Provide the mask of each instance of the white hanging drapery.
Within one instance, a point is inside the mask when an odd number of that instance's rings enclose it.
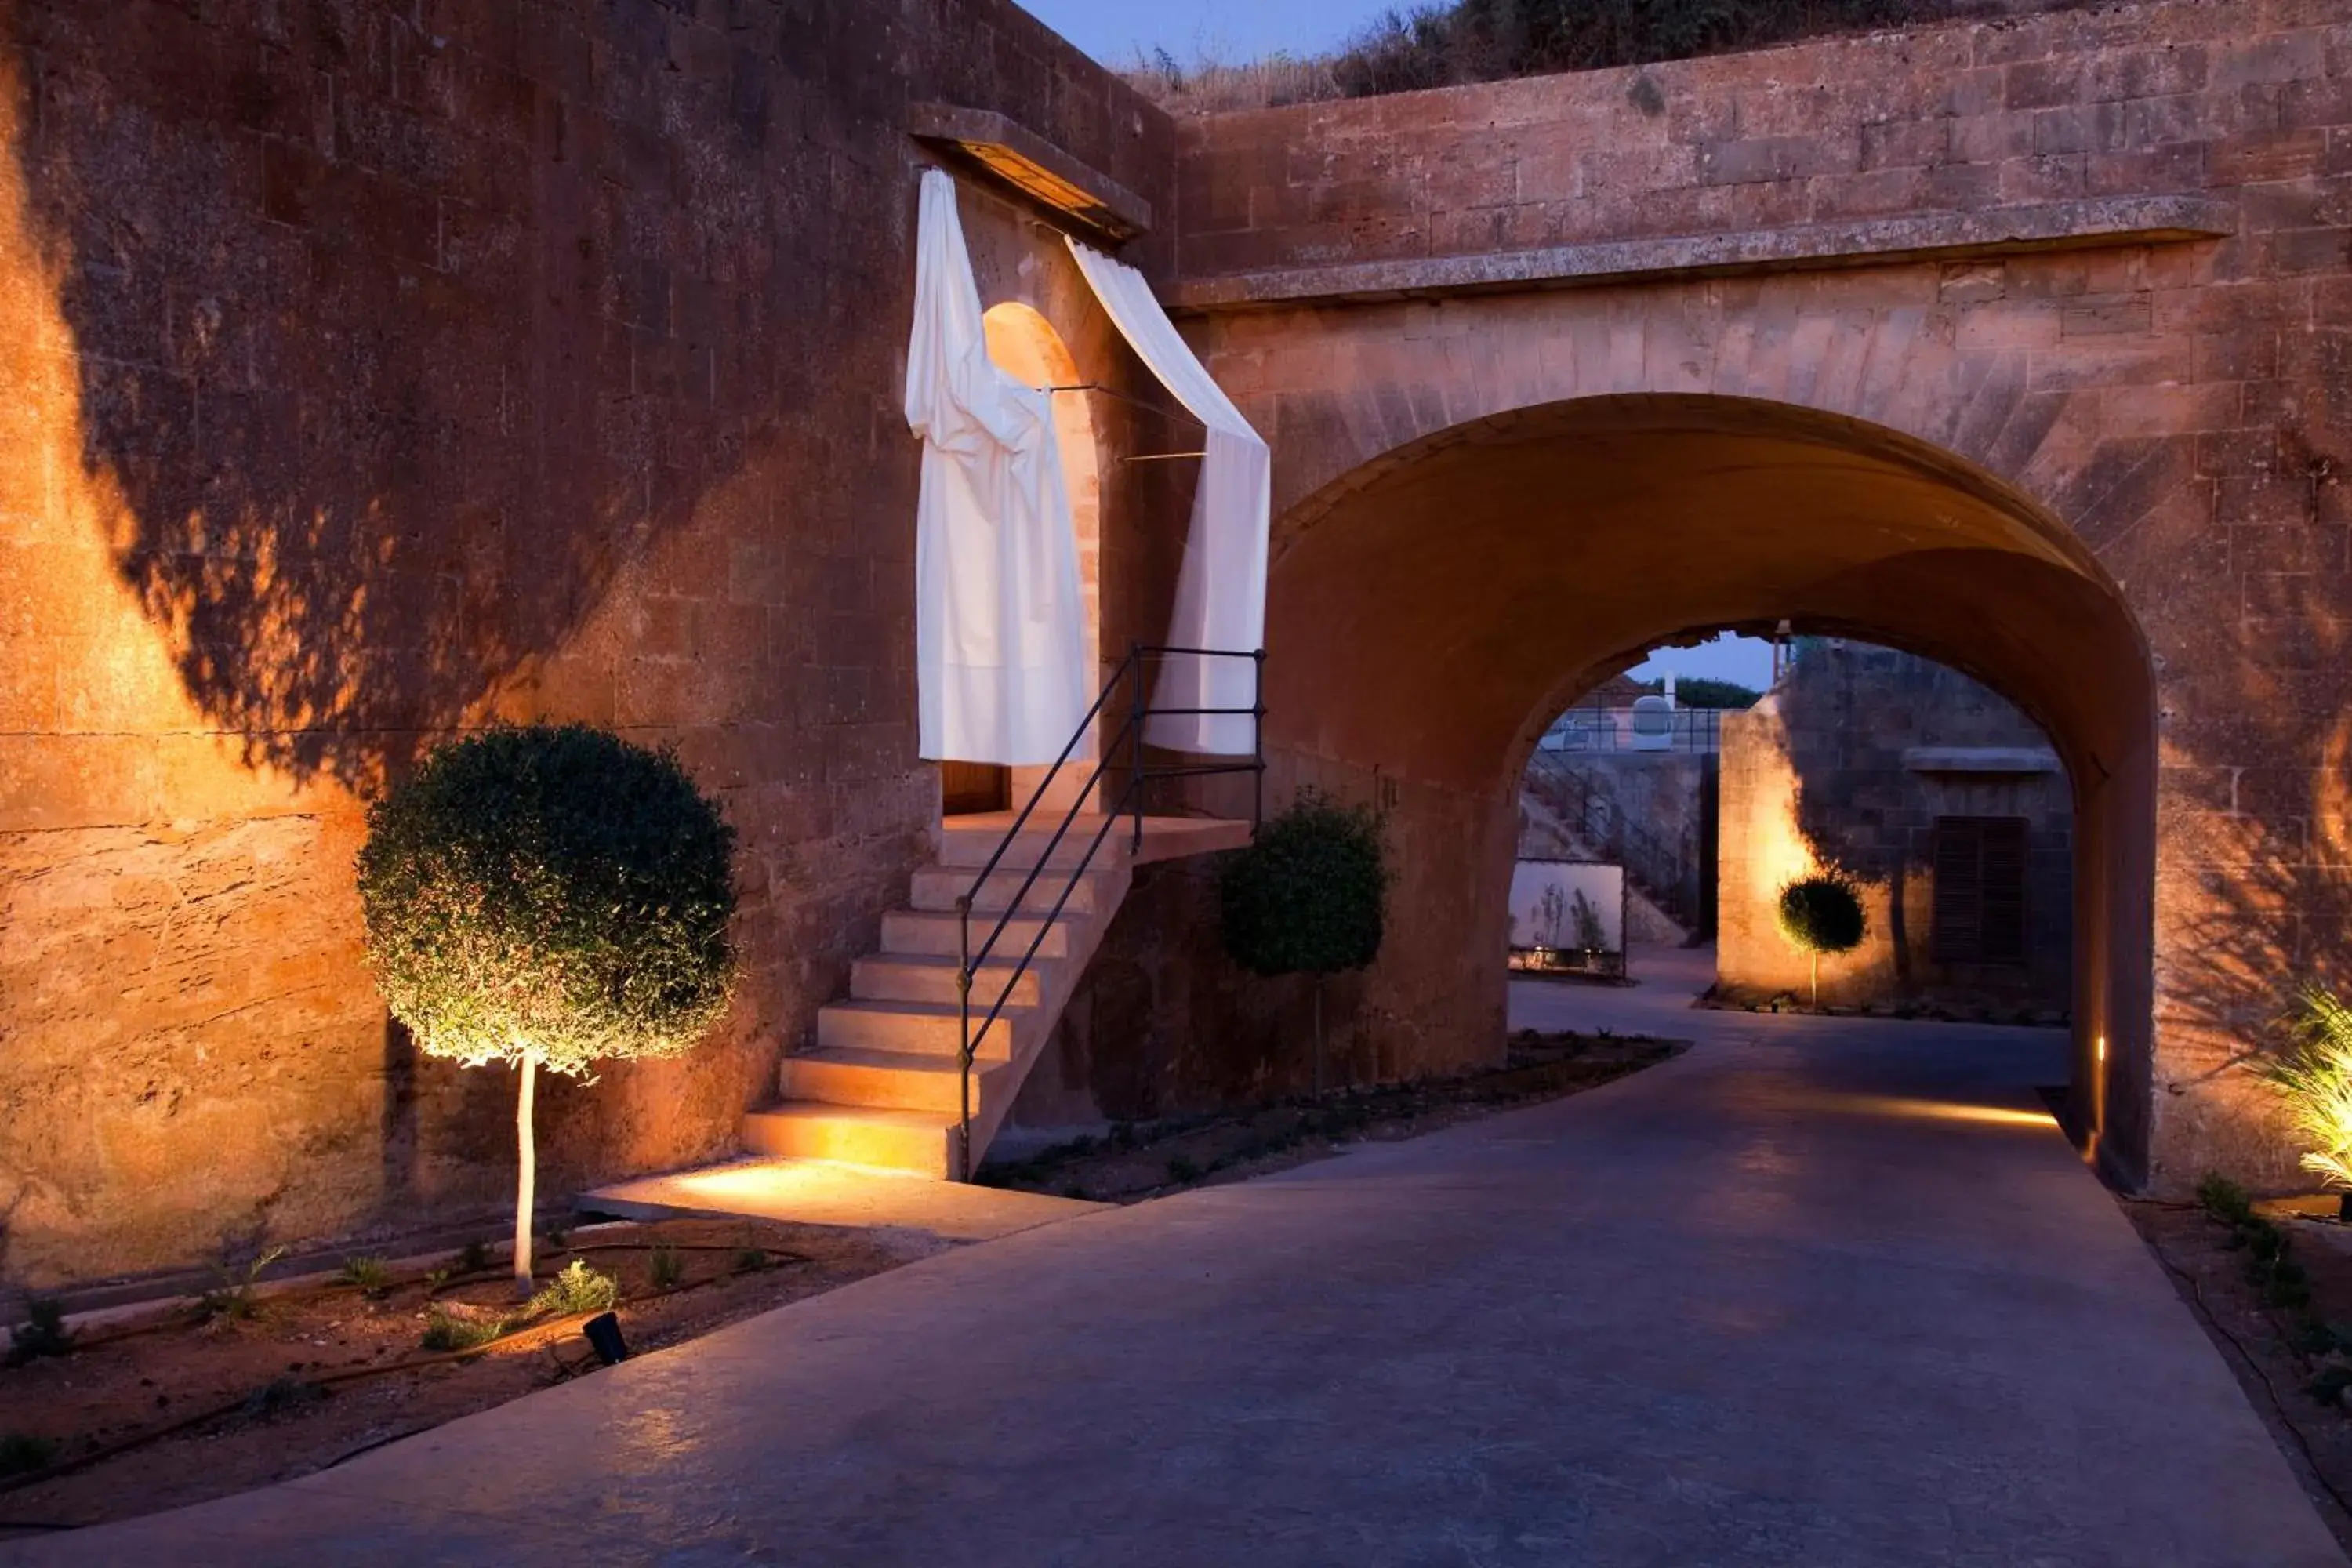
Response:
[[[1139,358],[1207,429],[1206,455],[1199,476],[1168,641],[1178,647],[1251,652],[1263,644],[1270,506],[1270,458],[1267,447],[1183,342],[1139,272],[1072,238],[1068,246],[1104,308]],[[1255,674],[1250,658],[1172,656],[1165,661],[1151,701],[1154,709],[1249,709],[1255,701]],[[1254,721],[1246,715],[1153,714],[1145,734],[1152,744],[1199,753],[1247,754],[1255,747]]]
[[[989,358],[980,300],[949,174],[929,169],[920,184],[915,316],[908,353],[904,408],[908,424],[923,441],[916,549],[919,755],[929,759],[1016,764],[1052,763],[1070,741],[1094,700],[1076,543],[1049,398],[1001,372]]]

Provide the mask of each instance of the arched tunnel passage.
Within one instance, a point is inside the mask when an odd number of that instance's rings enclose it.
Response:
[[[2154,689],[2145,641],[2117,587],[2065,525],[1992,474],[1922,442],[1866,423],[1789,405],[1719,396],[1642,395],[1564,401],[1454,426],[1344,475],[1276,521],[1268,585],[1268,743],[1276,790],[1307,784],[1383,806],[1395,868],[1389,947],[1357,994],[1354,1033],[1364,1068],[1385,1074],[1455,1068],[1491,1058],[1503,1033],[1507,882],[1515,856],[1517,783],[1540,734],[1570,700],[1651,646],[1701,628],[1797,626],[1906,649],[1965,673],[2011,699],[2051,737],[2074,787],[2075,1117],[2089,1152],[2124,1185],[2143,1178],[2149,1122],[2155,754]]]
[[[1512,1018],[1574,1027],[1581,1011],[1621,1012],[1607,992],[1549,980],[1658,982],[1660,1007],[1705,989],[1716,1006],[2042,1026],[2065,1024],[2073,1007],[2073,793],[2063,765],[2041,728],[1997,692],[1931,659],[1846,638],[1723,639],[1698,652],[1665,647],[1583,697],[1548,729],[1522,777],[1507,967],[1536,987],[1514,986]],[[1863,920],[1851,945],[1815,952],[1782,930],[1780,902],[1791,883],[1825,875],[1844,883]],[[2036,1087],[2064,1082],[2063,1067]]]

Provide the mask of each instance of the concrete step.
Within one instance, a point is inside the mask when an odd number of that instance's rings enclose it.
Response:
[[[744,1142],[751,1152],[776,1157],[822,1159],[905,1171],[938,1178],[949,1176],[958,1134],[956,1119],[939,1111],[848,1108],[802,1102],[788,1102],[747,1114],[743,1125]]]
[[[1058,820],[1025,829],[1013,839],[999,862],[999,875],[1009,869],[1023,872],[1042,863],[1049,868],[1074,868],[1086,860],[1105,819],[1090,815],[1073,821],[1056,844],[1053,837]],[[974,869],[985,866],[1005,842],[1005,829],[1002,825],[959,826],[960,819],[950,819],[941,831],[939,861],[943,866]],[[1100,848],[1093,854],[1091,864],[1100,866],[1122,865],[1131,842],[1131,828],[1122,820],[1103,836]]]
[[[1073,882],[1066,873],[1042,875],[1020,901],[1024,912],[1043,914],[1051,910],[1067,888],[1070,896],[1062,908],[1066,914],[1095,914],[1105,906],[1111,872],[1089,869]],[[915,910],[929,912],[953,912],[958,899],[972,888],[973,869],[930,865],[914,872],[909,901]],[[998,871],[983,883],[974,899],[974,910],[993,914],[1008,909],[1023,878]]]
[[[861,1049],[833,1049],[787,1056],[782,1063],[781,1089],[784,1100],[840,1106],[927,1110],[958,1115],[961,1108],[962,1077],[953,1056]],[[971,1108],[976,1115],[992,1087],[990,1081],[1012,1070],[1009,1062],[975,1060],[971,1087]]]
[[[853,1000],[917,1002],[954,1005],[958,1000],[959,961],[951,957],[877,954],[857,959],[853,963],[850,990]],[[974,1013],[983,1013],[995,1003],[1010,980],[1009,1004],[1031,1008],[1040,1005],[1050,980],[1055,977],[1055,961],[1041,960],[1015,974],[1014,963],[1010,959],[985,963],[975,973],[971,995]]]
[[[959,1011],[952,1004],[873,1001],[829,1004],[819,1010],[816,1033],[818,1048],[879,1050],[944,1058],[952,1061],[960,1052],[961,1037]],[[1007,1059],[1011,1056],[1015,1033],[1031,1027],[1034,1009],[1009,1005],[982,1037],[975,1059]],[[975,1026],[985,1012],[984,1006],[975,1016]]]
[[[881,947],[884,953],[958,958],[962,940],[959,918],[955,913],[911,910],[887,912],[883,921]],[[1070,955],[1075,922],[1066,915],[1050,923],[1035,916],[1018,915],[1007,920],[990,957],[1018,958],[1044,932],[1036,952],[1040,958],[1061,959]],[[969,938],[975,948],[987,942],[1003,912],[976,910]]]

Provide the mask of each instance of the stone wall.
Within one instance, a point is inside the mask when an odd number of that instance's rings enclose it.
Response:
[[[1269,674],[1276,725],[1301,764],[1368,785],[1376,769],[1425,787],[1433,841],[1480,840],[1468,818],[1500,810],[1540,723],[1615,660],[1680,630],[1797,618],[1811,629],[1903,644],[1986,679],[2031,710],[2077,768],[2081,968],[2076,1057],[2120,1178],[2181,1191],[2213,1167],[2269,1185],[2299,1179],[2273,1100],[2246,1071],[2288,986],[2344,967],[2352,586],[2344,470],[2352,435],[2352,19],[2319,0],[2177,0],[1816,42],[1748,55],[1213,118],[1182,129],[1181,292],[1211,368],[1275,444],[1276,521]],[[1500,1000],[1500,979],[1454,1012],[1480,932],[1448,923],[1486,905],[1508,860],[1407,870],[1442,917],[1400,943],[1366,991],[1427,1061],[1457,1059]],[[1713,433],[1780,420],[1831,463],[1863,450],[1907,450],[1923,487],[1847,490],[1723,446],[1750,477],[1713,489],[1694,464]],[[1643,448],[1631,426],[1689,431]],[[1979,503],[2009,521],[1960,527]]]
[[[2069,1011],[2072,977],[2072,814],[2067,782],[2042,731],[1997,694],[1957,673],[1908,655],[1855,645],[1809,647],[1763,704],[1726,717],[1723,731],[1717,994],[1734,1004],[1810,996],[1811,963],[1777,931],[1778,892],[1790,878],[1829,868],[1853,878],[1862,895],[1869,930],[1860,949],[1821,961],[1821,1000],[1826,1006],[1916,1009],[2018,1021],[2057,1022]],[[2028,821],[2024,962],[2017,965],[1942,965],[1932,944],[1935,818],[1944,816],[2021,816]],[[1927,768],[1919,752],[1977,749],[2047,756],[2049,771],[1997,775],[1979,771]]]
[[[0,24],[0,1280],[32,1286],[202,1259],[226,1244],[334,1235],[497,1205],[511,1182],[509,1080],[423,1059],[387,1021],[362,964],[350,868],[365,801],[437,735],[497,716],[582,719],[676,745],[740,829],[744,986],[730,1024],[689,1059],[550,1088],[541,1107],[542,1191],[723,1152],[922,851],[938,782],[914,752],[912,562],[916,452],[898,411],[919,148],[902,132],[913,100],[1002,110],[1168,209],[1168,122],[1004,0],[742,6],[324,4],[25,4]],[[1034,214],[973,192],[965,212],[986,289],[1045,310],[1093,378],[1130,386],[1136,375]],[[1163,612],[1169,525],[1105,539],[1106,640]],[[1110,465],[1107,512],[1149,518],[1168,483]],[[1132,440],[1123,405],[1098,399],[1108,449]]]
[[[1522,854],[1526,854],[1529,805],[1569,827],[1591,852],[1628,864],[1639,887],[1651,889],[1677,912],[1667,926],[1645,921],[1636,938],[1644,942],[1678,942],[1709,933],[1716,868],[1711,826],[1717,786],[1715,756],[1700,752],[1538,752],[1531,757],[1521,784]],[[1640,901],[1654,910],[1648,896]]]

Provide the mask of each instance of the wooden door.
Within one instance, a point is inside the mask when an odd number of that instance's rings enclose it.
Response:
[[[1003,765],[948,761],[940,763],[942,788],[942,815],[948,816],[969,815],[1008,809],[1010,805],[1010,771]]]

